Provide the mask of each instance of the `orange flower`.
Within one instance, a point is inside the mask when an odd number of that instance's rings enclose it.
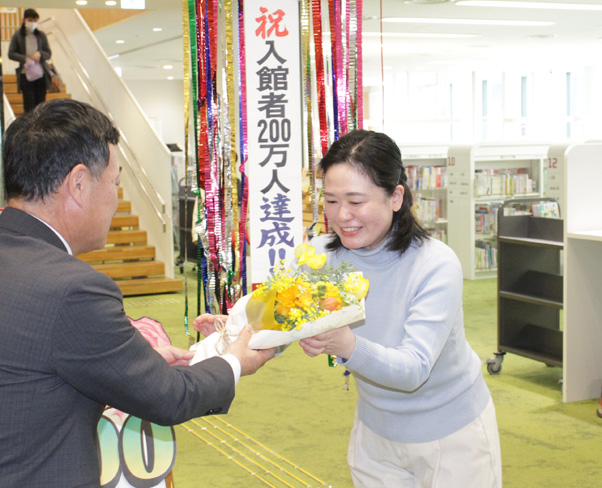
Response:
[[[285,307],[290,309],[294,307],[299,291],[298,287],[295,283],[295,285],[289,287],[277,294],[276,301],[281,304]]]
[[[283,303],[278,303],[275,308],[275,311],[280,315],[285,318],[288,317],[290,311],[290,307],[287,307],[282,304]]]
[[[327,310],[331,312],[338,310],[340,307],[341,303],[339,299],[335,297],[329,296],[325,298],[320,300],[320,305],[322,309]]]
[[[313,296],[311,291],[303,291],[305,292],[299,294],[296,298],[296,306],[305,310],[309,309],[313,302]]]

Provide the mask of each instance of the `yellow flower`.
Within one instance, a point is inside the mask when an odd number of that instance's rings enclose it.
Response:
[[[295,249],[294,253],[295,257],[299,260],[305,253],[315,254],[315,248],[312,246],[308,244],[299,244]]]
[[[315,255],[309,256],[306,259],[306,264],[312,269],[318,269],[322,267],[326,262],[326,258],[327,260],[326,254],[321,254],[317,255],[313,254]]]
[[[299,266],[306,264],[310,271],[298,269],[285,269],[283,263],[277,264],[266,281],[254,291],[246,307],[247,317],[255,330],[277,330],[288,331],[294,329],[300,330],[305,325],[349,305],[360,305],[356,302],[367,294],[369,282],[346,263],[318,270],[323,267],[326,261],[326,254],[316,255],[314,246],[303,244],[294,249]]]
[[[308,244],[301,244],[295,248],[295,257],[297,258],[299,266],[306,264],[313,269],[319,269],[325,264],[326,260],[326,254],[315,255],[315,247]]]
[[[299,294],[296,298],[296,305],[302,309],[307,310],[312,305],[313,301],[313,296],[311,291],[306,291],[304,292]]]
[[[351,293],[359,300],[365,297],[368,291],[369,285],[369,280],[365,279],[361,274],[356,272],[350,274],[345,284],[345,290]]]

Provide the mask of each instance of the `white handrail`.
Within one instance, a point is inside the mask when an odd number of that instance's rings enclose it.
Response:
[[[153,208],[158,219],[160,220],[163,227],[163,232],[167,232],[167,222],[164,217],[166,213],[166,206],[165,201],[156,189],[146,171],[132,150],[123,131],[120,129],[120,138],[119,149],[124,161],[129,165],[129,170],[138,177],[133,179],[139,185],[142,192],[146,197]],[[66,37],[60,26],[53,16],[41,22],[42,23],[51,22],[51,29],[46,29],[45,32],[49,37],[53,36],[61,48],[67,53],[66,57],[81,83],[82,86],[93,101],[93,105],[102,110],[112,121],[116,126],[117,123],[100,95],[100,93],[86,70],[80,61]],[[53,50],[56,45],[53,41]]]

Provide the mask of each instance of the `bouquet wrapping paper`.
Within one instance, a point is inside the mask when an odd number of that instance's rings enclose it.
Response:
[[[250,349],[259,349],[278,348],[277,353],[282,352],[287,346],[296,341],[363,320],[365,316],[364,299],[359,306],[353,305],[346,306],[314,321],[305,323],[301,328],[287,331],[275,330],[262,330],[254,332],[249,345]],[[225,347],[224,334],[216,331],[201,341],[191,346],[191,350],[195,351],[195,357],[190,361],[191,365],[203,360],[220,354]],[[235,340],[243,326],[249,323],[246,312],[246,306],[252,294],[248,294],[238,300],[232,309],[225,326],[225,332],[230,341]]]

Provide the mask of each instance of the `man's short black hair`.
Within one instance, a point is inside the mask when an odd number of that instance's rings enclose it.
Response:
[[[83,164],[88,168],[94,177],[99,178],[109,162],[110,155],[109,144],[117,145],[119,141],[119,131],[105,115],[91,105],[71,99],[56,99],[38,105],[34,110],[27,112],[19,117],[9,125],[5,133],[2,150],[5,193],[6,199],[21,198],[29,201],[40,200],[56,192],[70,171],[78,164]]]

